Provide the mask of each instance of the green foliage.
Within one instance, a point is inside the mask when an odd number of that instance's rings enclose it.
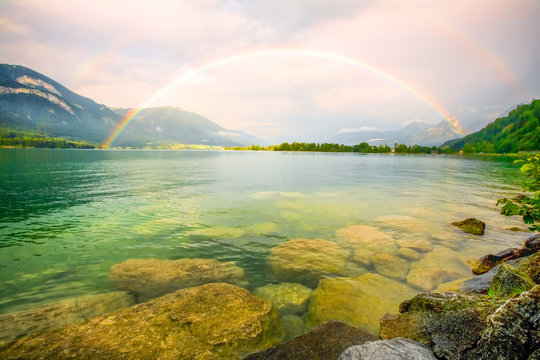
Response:
[[[529,225],[531,231],[540,231],[540,155],[536,154],[530,156],[525,160],[516,160],[515,163],[522,163],[521,172],[525,174],[527,178],[522,182],[522,186],[524,193],[517,196],[511,199],[506,198],[498,199],[497,206],[502,203],[501,214],[507,216],[518,215],[523,217],[524,223]]]
[[[9,147],[32,148],[61,148],[84,149],[92,149],[98,147],[94,144],[92,144],[82,141],[74,141],[61,138],[52,138],[35,135],[27,136],[19,136],[14,133],[8,133],[1,137],[0,138],[0,147]]]
[[[458,140],[453,140],[444,144],[456,150],[462,149],[464,153],[475,153],[479,152],[488,153],[516,153],[522,151],[527,152],[540,150],[540,100],[534,100],[529,104],[521,105],[504,117],[498,119],[488,125],[483,129]]]

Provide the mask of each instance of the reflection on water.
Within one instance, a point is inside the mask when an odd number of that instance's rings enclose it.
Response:
[[[246,271],[250,290],[278,281],[299,282],[314,288],[320,277],[347,276],[355,278],[370,273],[384,276],[384,284],[399,284],[416,291],[433,289],[439,284],[468,274],[467,260],[520,243],[526,234],[505,230],[512,226],[523,227],[518,218],[503,218],[494,205],[497,198],[516,191],[518,168],[510,162],[442,156],[378,155],[250,152],[38,150],[0,149],[0,312],[10,312],[33,307],[59,299],[114,290],[108,278],[109,267],[131,258],[181,259],[198,258],[234,261]],[[330,264],[337,271],[325,273],[311,266],[330,251],[329,246],[285,249],[282,256],[296,260],[294,265],[269,265],[267,259],[275,249],[296,238],[325,240],[338,247],[339,263]],[[486,235],[480,237],[462,233],[450,223],[474,216],[487,223]],[[307,270],[300,268],[305,257]],[[303,274],[295,280],[291,273]],[[321,300],[324,294],[315,292]]]

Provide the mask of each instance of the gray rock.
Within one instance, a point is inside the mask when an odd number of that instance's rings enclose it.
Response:
[[[487,318],[487,328],[482,333],[481,338],[474,349],[466,354],[465,360],[482,360],[515,359],[524,360],[537,357],[540,346],[540,284],[532,289],[506,301],[499,309]]]
[[[133,295],[127,292],[121,291],[92,295],[87,295],[63,300],[36,308],[15,313],[11,313],[0,315],[0,340],[7,340],[48,330],[56,329],[67,325],[79,323],[100,315],[125,307],[135,304],[135,299]]]
[[[216,260],[196,258],[192,259],[168,260],[146,259],[130,259],[111,267],[109,275],[111,283],[119,290],[125,290],[132,291],[137,296],[139,303],[180,289],[218,282],[225,282],[242,287],[246,287],[248,283],[243,269],[237,266],[235,262],[221,262]]]
[[[420,343],[404,338],[397,338],[390,340],[385,340],[369,342],[364,344],[351,347],[345,350],[340,356],[338,360],[377,360],[381,359],[388,360],[436,360],[436,358],[430,349]]]

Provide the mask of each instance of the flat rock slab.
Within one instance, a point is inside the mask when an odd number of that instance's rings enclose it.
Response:
[[[0,341],[14,339],[19,337],[59,328],[68,325],[78,323],[89,320],[94,317],[122,308],[135,304],[135,299],[133,295],[128,292],[120,291],[102,294],[92,295],[87,295],[63,300],[32,309],[19,312],[0,315]]]
[[[321,239],[302,239],[300,238],[287,241],[273,248],[267,259],[267,271],[269,276],[272,280],[284,282],[300,283],[314,289],[321,278],[328,276],[346,276],[347,272],[346,265],[346,261],[349,256],[349,251],[343,248],[334,242]]]
[[[25,337],[0,347],[0,358],[5,359],[193,359],[238,359],[246,355],[275,345],[282,340],[284,333],[275,310],[270,304],[259,298],[252,295],[246,290],[226,283],[215,283],[181,290],[141,304],[98,317],[84,324],[71,326],[34,336]]]
[[[427,347],[417,342],[408,339],[400,338],[389,340],[385,340],[368,342],[364,344],[351,347],[345,350],[337,360],[423,360],[437,360],[432,351]]]
[[[328,278],[321,280],[319,286],[313,293],[308,309],[305,328],[310,329],[324,322],[331,320],[337,320],[375,334],[379,331],[380,320],[383,315],[397,311],[399,305],[402,301],[415,295],[416,291],[402,283],[377,274],[369,273],[356,278]]]
[[[376,336],[360,329],[349,326],[341,322],[335,321],[330,321],[320,325],[308,333],[264,351],[248,356],[245,360],[335,360],[344,350],[353,345],[362,344],[368,341],[376,340]]]
[[[131,291],[136,295],[139,302],[149,300],[180,289],[217,282],[224,282],[244,287],[248,285],[244,270],[237,266],[235,262],[221,262],[216,260],[192,258],[194,259],[167,260],[147,259],[130,259],[111,267],[109,275],[111,283],[119,290]]]

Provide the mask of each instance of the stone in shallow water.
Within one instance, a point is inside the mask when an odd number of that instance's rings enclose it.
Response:
[[[419,252],[428,252],[433,250],[433,246],[430,241],[419,239],[399,239],[401,240],[397,240],[397,244],[401,247],[408,248],[410,248]]]
[[[280,318],[284,328],[286,335],[285,339],[288,340],[301,335],[304,333],[304,321],[301,317],[294,315],[285,315]]]
[[[303,314],[306,310],[310,298],[313,290],[300,284],[292,283],[282,283],[278,284],[269,284],[255,289],[253,293],[271,303],[275,306],[280,316],[291,314]]]
[[[421,254],[414,250],[409,248],[400,248],[398,251],[397,255],[407,260],[417,260],[421,258],[422,256]]]
[[[405,280],[409,269],[409,265],[408,262],[396,256],[388,254],[377,254],[372,257],[371,261],[376,271],[380,274],[387,277],[399,280]]]
[[[453,222],[452,225],[459,227],[462,231],[472,234],[477,235],[484,235],[484,233],[486,225],[485,223],[477,219],[473,218],[469,218],[462,221],[457,222]]]
[[[358,248],[353,251],[353,260],[360,264],[367,267],[372,266],[371,257],[376,254],[374,251],[366,249]]]
[[[308,308],[308,314],[306,320],[306,328],[310,329],[326,321],[333,320],[341,321],[374,334],[378,333],[380,318],[387,313],[396,312],[400,303],[404,300],[417,294],[413,289],[399,282],[380,275],[369,273],[356,278],[328,278],[321,280],[319,286],[314,292]]]
[[[221,262],[216,260],[196,259],[165,260],[149,259],[130,259],[111,267],[109,275],[111,283],[118,289],[132,291],[137,297],[139,302],[148,300],[181,289],[216,282],[225,282],[244,287],[248,284],[243,269],[237,266],[235,262]]]
[[[437,360],[433,353],[429,348],[418,342],[403,338],[397,338],[390,340],[384,340],[368,342],[362,345],[358,345],[348,348],[341,354],[338,360],[373,360],[377,359],[392,360]]]
[[[376,253],[389,253],[393,254],[397,251],[397,247],[393,238],[389,235],[381,231],[375,227],[360,225],[353,225],[340,229],[336,233],[336,241],[342,246],[346,248],[357,249],[361,249],[375,252]]]
[[[457,253],[449,249],[443,247],[439,247],[428,253],[421,259],[410,264],[410,270],[407,276],[407,283],[425,291],[429,291],[437,287],[439,284],[464,277],[470,275],[470,270],[462,261]]]
[[[320,239],[294,239],[285,242],[273,248],[270,253],[267,259],[267,269],[269,277],[273,280],[287,282],[300,283],[312,288],[316,287],[320,279],[327,276],[345,276],[347,272],[344,266],[349,255],[349,251],[344,249],[334,242]]]
[[[82,322],[103,314],[125,307],[135,304],[135,299],[133,295],[127,292],[121,291],[92,295],[87,295],[63,300],[32,309],[15,313],[11,313],[0,315],[0,340],[8,340],[48,330],[59,328],[68,325]]]
[[[342,351],[353,345],[362,344],[368,341],[376,340],[376,336],[357,328],[351,327],[341,322],[335,321],[330,321],[320,325],[308,333],[264,351],[250,355],[245,360],[335,360]]]
[[[261,299],[250,294],[247,290],[226,283],[214,283],[196,287],[183,289],[150,301],[106,315],[98,317],[84,324],[70,326],[35,336],[25,337],[0,348],[0,358],[5,359],[175,359],[238,359],[250,353],[265,349],[278,343],[282,340],[284,333],[276,311],[270,304]]]
[[[381,216],[375,219],[375,221],[380,223],[385,226],[413,232],[426,232],[429,228],[429,224],[425,221],[414,217],[403,215],[384,215],[386,216]]]

